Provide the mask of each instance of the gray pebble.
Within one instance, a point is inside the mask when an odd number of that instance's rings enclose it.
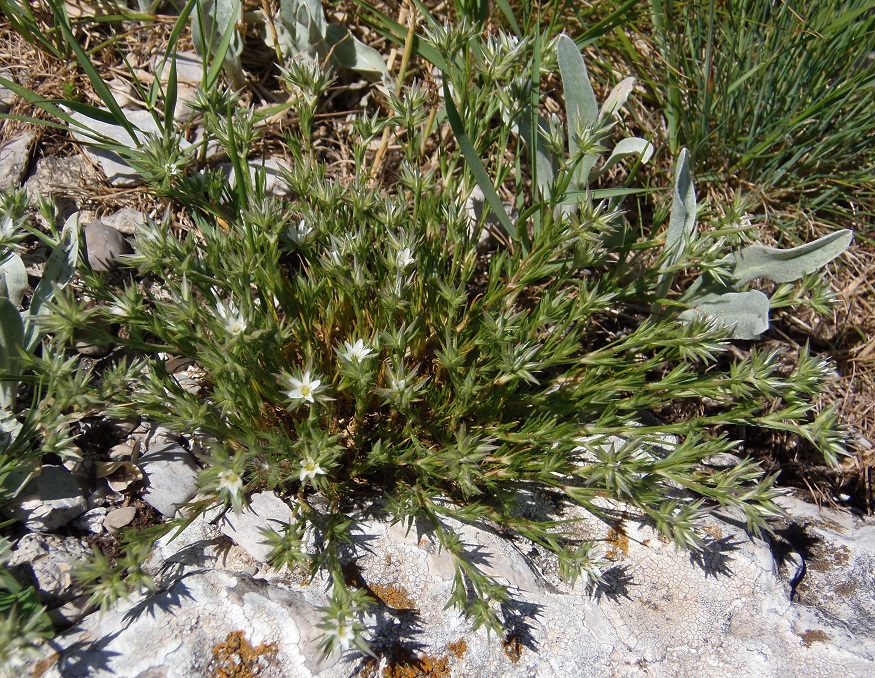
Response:
[[[136,508],[132,506],[128,506],[110,511],[106,516],[103,522],[103,526],[111,533],[116,531],[126,526],[133,521],[136,515]]]
[[[89,263],[94,271],[108,272],[117,269],[120,264],[119,257],[133,253],[132,247],[120,232],[100,221],[95,221],[90,223],[85,227],[84,232]]]
[[[24,179],[29,163],[30,153],[35,137],[34,133],[27,133],[0,147],[0,190],[7,190],[19,187]]]

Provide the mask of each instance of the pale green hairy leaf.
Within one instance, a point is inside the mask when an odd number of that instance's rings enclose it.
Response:
[[[790,249],[783,250],[761,245],[755,245],[747,247],[734,254],[736,262],[733,271],[736,285],[742,285],[756,278],[764,278],[777,282],[788,282],[800,279],[804,275],[812,272],[824,266],[844,252],[850,245],[853,239],[853,233],[849,230],[841,230],[822,237],[815,241]]]
[[[634,88],[635,82],[634,78],[628,77],[615,86],[605,100],[601,108],[600,115],[603,119],[615,114],[625,104]]]
[[[0,265],[0,296],[10,300],[16,308],[20,306],[27,288],[27,273],[20,256],[14,253],[10,253],[7,257]]]
[[[696,300],[695,307],[680,314],[681,320],[692,321],[699,315],[704,315],[712,318],[719,323],[732,329],[732,339],[751,340],[756,339],[769,328],[769,300],[765,294],[757,290],[743,292],[732,292],[721,294],[708,294]]]
[[[389,83],[391,78],[383,58],[378,51],[366,45],[353,36],[346,27],[339,24],[331,24],[327,26],[325,38],[327,43],[331,49],[332,58],[342,67],[360,72],[380,75],[384,83]]]
[[[241,86],[244,78],[240,57],[243,47],[242,40],[237,30],[237,24],[241,11],[241,0],[201,0],[195,5],[192,24],[192,39],[196,50],[202,57],[210,53],[215,57],[215,62],[210,67],[205,85],[208,89],[214,83],[223,65],[234,86]]]
[[[696,200],[691,171],[689,165],[689,149],[683,148],[680,153],[676,167],[674,192],[669,224],[666,234],[665,250],[669,255],[668,261],[669,265],[677,264],[682,258],[687,245],[695,232],[696,216]]]
[[[597,168],[591,169],[589,177],[591,182],[601,176],[612,167],[620,163],[630,156],[640,156],[641,162],[646,163],[652,158],[654,151],[653,145],[647,140],[637,137],[631,137],[619,141],[604,164]]]
[[[52,252],[47,262],[41,279],[34,292],[28,312],[26,334],[26,347],[28,351],[32,351],[39,340],[39,332],[34,319],[39,315],[47,312],[46,304],[53,298],[55,289],[64,287],[72,278],[78,261],[79,247],[79,212],[70,216],[64,224],[59,243]]]
[[[580,148],[574,138],[573,130],[596,125],[599,117],[599,107],[582,55],[572,39],[562,34],[557,41],[557,55],[565,95],[569,153],[573,159]],[[588,157],[579,163],[574,172],[573,184],[581,188],[596,159],[595,157]]]
[[[13,405],[18,384],[20,358],[18,352],[24,341],[24,325],[18,309],[8,299],[0,297],[0,408],[7,409]]]
[[[669,224],[666,234],[664,252],[667,256],[666,262],[667,266],[674,266],[681,260],[688,244],[695,232],[696,220],[696,199],[689,162],[689,152],[685,147],[680,153],[676,166],[673,199]],[[656,293],[657,298],[665,298],[671,286],[674,276],[671,272],[667,272],[660,277]]]

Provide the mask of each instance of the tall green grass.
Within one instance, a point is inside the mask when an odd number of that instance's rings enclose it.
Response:
[[[667,121],[672,152],[688,145],[703,173],[738,186],[755,185],[769,200],[835,217],[854,208],[869,215],[875,212],[875,148],[872,143],[875,126],[875,7],[870,0],[795,3],[754,0],[651,0],[652,40],[659,58],[648,61],[632,53],[632,43],[627,41],[627,55],[641,64],[659,97]]]

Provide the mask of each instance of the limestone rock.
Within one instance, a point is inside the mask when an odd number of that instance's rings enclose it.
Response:
[[[93,162],[98,163],[112,186],[123,187],[137,186],[143,183],[142,177],[115,152],[88,146],[92,139],[73,126],[71,130],[75,138],[84,145],[85,152]],[[128,132],[121,126],[95,120],[73,110],[70,116],[94,132],[107,137],[120,144],[131,149],[136,148],[137,144]],[[141,141],[146,134],[159,134],[160,130],[149,111],[129,111],[126,116],[128,121],[141,132],[138,136]],[[183,140],[182,144],[187,147],[189,144]]]
[[[222,559],[227,549],[220,534],[236,517],[200,516],[177,537],[161,539],[148,566],[173,576],[160,579],[166,591],[120,604],[104,616],[95,615],[53,641],[60,656],[48,676],[208,676],[231,639],[263,658],[260,676],[331,677],[380,674],[387,665],[400,671],[426,666],[438,667],[437,675],[488,678],[639,675],[699,676],[706,672],[722,676],[875,675],[875,647],[872,643],[875,527],[845,514],[821,511],[800,503],[787,506],[794,518],[767,540],[749,537],[740,527],[739,515],[709,518],[703,526],[709,537],[702,552],[692,554],[676,549],[629,509],[616,512],[618,522],[610,524],[572,507],[562,513],[577,536],[603,545],[603,584],[593,592],[580,579],[574,586],[561,580],[555,560],[533,544],[509,539],[491,530],[448,521],[446,526],[460,536],[468,559],[509,585],[512,598],[502,611],[508,628],[505,637],[474,631],[458,609],[444,609],[452,587],[453,565],[426,526],[415,523],[410,531],[370,512],[355,522],[347,561],[351,577],[380,601],[363,619],[373,648],[382,663],[353,651],[320,662],[317,607],[325,605],[329,582],[322,572],[311,580],[294,572],[265,570],[254,580],[246,556]],[[287,520],[289,505],[271,494],[256,495],[251,517],[237,519],[234,538],[241,540],[262,522]],[[800,582],[791,563],[807,563],[807,573]]]
[[[12,508],[15,516],[31,531],[48,532],[63,526],[87,510],[87,503],[80,486],[73,474],[62,466],[44,465],[39,476],[30,481],[22,491]]]
[[[35,207],[39,197],[47,198],[51,196],[55,198],[58,219],[61,224],[78,209],[75,200],[70,197],[71,191],[76,189],[83,183],[100,180],[97,173],[82,156],[76,156],[61,158],[50,156],[39,158],[24,185],[28,195],[28,202]]]
[[[159,428],[153,437],[146,453],[140,457],[139,466],[146,477],[146,487],[141,498],[167,517],[173,517],[180,506],[190,500],[197,492],[197,479],[199,468],[187,450],[177,443],[173,442],[164,430]]]
[[[177,101],[173,116],[175,121],[182,122],[192,117],[196,113],[188,105],[195,98],[198,86],[202,84],[204,73],[203,60],[199,55],[193,52],[181,52],[176,55]],[[153,69],[164,85],[168,84],[170,68],[163,66],[163,56],[156,56],[154,60]]]
[[[26,133],[0,147],[0,190],[7,191],[20,186],[28,169],[31,149],[36,136],[32,133]]]
[[[125,235],[131,236],[136,234],[146,222],[146,217],[142,212],[129,208],[125,208],[105,217],[100,220],[105,224],[110,226],[119,232]]]
[[[17,95],[9,89],[1,85],[0,86],[0,113],[6,113],[9,111],[13,104]],[[8,69],[2,69],[0,72],[0,76],[8,80],[14,80],[12,72]]]
[[[87,511],[71,522],[74,528],[95,534],[99,534],[104,531],[103,522],[107,512],[106,507],[96,507]]]
[[[278,198],[288,197],[290,194],[287,186],[282,179],[282,172],[285,167],[285,163],[273,158],[268,158],[263,161],[254,160],[250,162],[249,167],[250,177],[254,180],[256,173],[263,169],[265,177],[265,193],[266,195]],[[232,163],[223,163],[218,166],[228,177],[232,187],[235,185],[236,179]]]
[[[238,514],[231,511],[227,512],[222,520],[221,531],[240,546],[258,562],[266,563],[271,549],[267,540],[262,533],[262,529],[272,529],[281,533],[283,526],[291,521],[293,516],[291,508],[273,492],[262,492],[251,496],[249,505]]]
[[[132,522],[136,515],[136,508],[132,506],[111,510],[106,516],[103,523],[105,528],[110,532],[114,532],[126,526]]]
[[[163,676],[167,678],[215,675],[256,675],[255,671],[246,674],[234,672],[235,662],[232,656],[241,639],[254,655],[261,655],[257,674],[262,678],[286,678],[324,674],[332,664],[345,666],[344,676],[361,660],[344,661],[337,655],[322,661],[318,647],[322,632],[316,626],[320,618],[313,602],[303,594],[228,571],[214,570],[189,575],[178,581],[168,590],[151,597],[129,600],[105,615],[93,615],[56,641],[60,655],[54,667],[44,674],[47,678]]]
[[[19,578],[34,585],[37,589],[40,602],[50,607],[56,607],[71,600],[82,593],[82,588],[73,580],[72,571],[76,564],[87,560],[92,551],[78,539],[32,533],[23,536],[18,542],[10,560],[9,567]]]

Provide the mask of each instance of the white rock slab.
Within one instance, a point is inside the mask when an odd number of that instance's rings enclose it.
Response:
[[[288,504],[272,492],[261,492],[250,497],[250,504],[239,513],[228,511],[221,521],[220,528],[223,533],[250,554],[253,559],[262,563],[267,562],[271,549],[268,541],[262,534],[262,529],[272,529],[279,532],[293,519],[293,513]]]
[[[609,564],[604,573],[605,585],[592,596],[583,584],[570,585],[560,580],[554,561],[530,544],[515,543],[487,529],[447,524],[462,537],[468,556],[510,584],[513,601],[504,612],[508,633],[504,638],[473,631],[459,610],[444,608],[452,586],[452,564],[437,547],[433,534],[419,524],[409,531],[372,517],[355,524],[350,562],[356,578],[384,603],[364,618],[376,652],[386,661],[405,647],[412,658],[443,665],[446,674],[459,677],[498,678],[641,675],[662,676],[875,676],[875,645],[871,641],[875,527],[845,514],[834,516],[801,505],[797,522],[781,526],[770,540],[752,539],[740,528],[739,515],[709,520],[705,526],[710,538],[703,553],[691,555],[664,541],[629,508],[621,524],[610,525],[577,508],[564,511],[579,536],[599,542]],[[213,524],[203,518],[179,544],[191,556],[178,560],[177,580],[166,592],[119,606],[103,617],[93,616],[55,641],[60,657],[47,676],[141,676],[148,670],[164,676],[208,675],[211,652],[231,631],[240,630],[251,644],[276,643],[277,654],[261,675],[332,677],[379,674],[377,662],[354,653],[319,664],[315,608],[324,604],[328,586],[323,576],[311,581],[288,572],[268,573],[258,581],[233,569],[216,569],[215,557],[200,558],[197,554],[220,553]],[[237,521],[236,538],[267,520],[287,520],[287,504],[265,492],[247,522]],[[809,570],[828,574],[832,583],[807,591],[776,553],[798,549]],[[172,558],[173,541],[159,544],[162,559]]]
[[[171,678],[217,675],[212,650],[226,642],[229,634],[242,631],[247,641],[256,648],[263,643],[275,644],[276,654],[265,656],[264,669],[257,674],[262,678],[291,678],[324,675],[325,667],[341,662],[339,654],[322,661],[317,647],[322,633],[316,626],[320,619],[316,610],[301,593],[288,590],[229,571],[216,570],[190,575],[178,581],[168,590],[150,598],[128,601],[105,615],[92,615],[59,642],[58,649],[61,655],[56,664],[44,675],[48,678],[97,678],[153,675]],[[223,665],[227,672],[233,670],[233,665]]]
[[[84,151],[94,163],[98,163],[112,186],[121,187],[132,187],[143,183],[142,177],[127,163],[117,153],[89,146],[93,139],[76,127],[70,127],[75,139],[84,145]],[[69,116],[85,125],[89,129],[131,149],[136,148],[137,144],[128,132],[122,126],[107,123],[90,118],[73,110]],[[139,136],[141,142],[145,134],[159,134],[160,130],[149,111],[125,111],[127,119],[134,127],[144,133]],[[183,139],[180,144],[186,148],[189,144]]]

